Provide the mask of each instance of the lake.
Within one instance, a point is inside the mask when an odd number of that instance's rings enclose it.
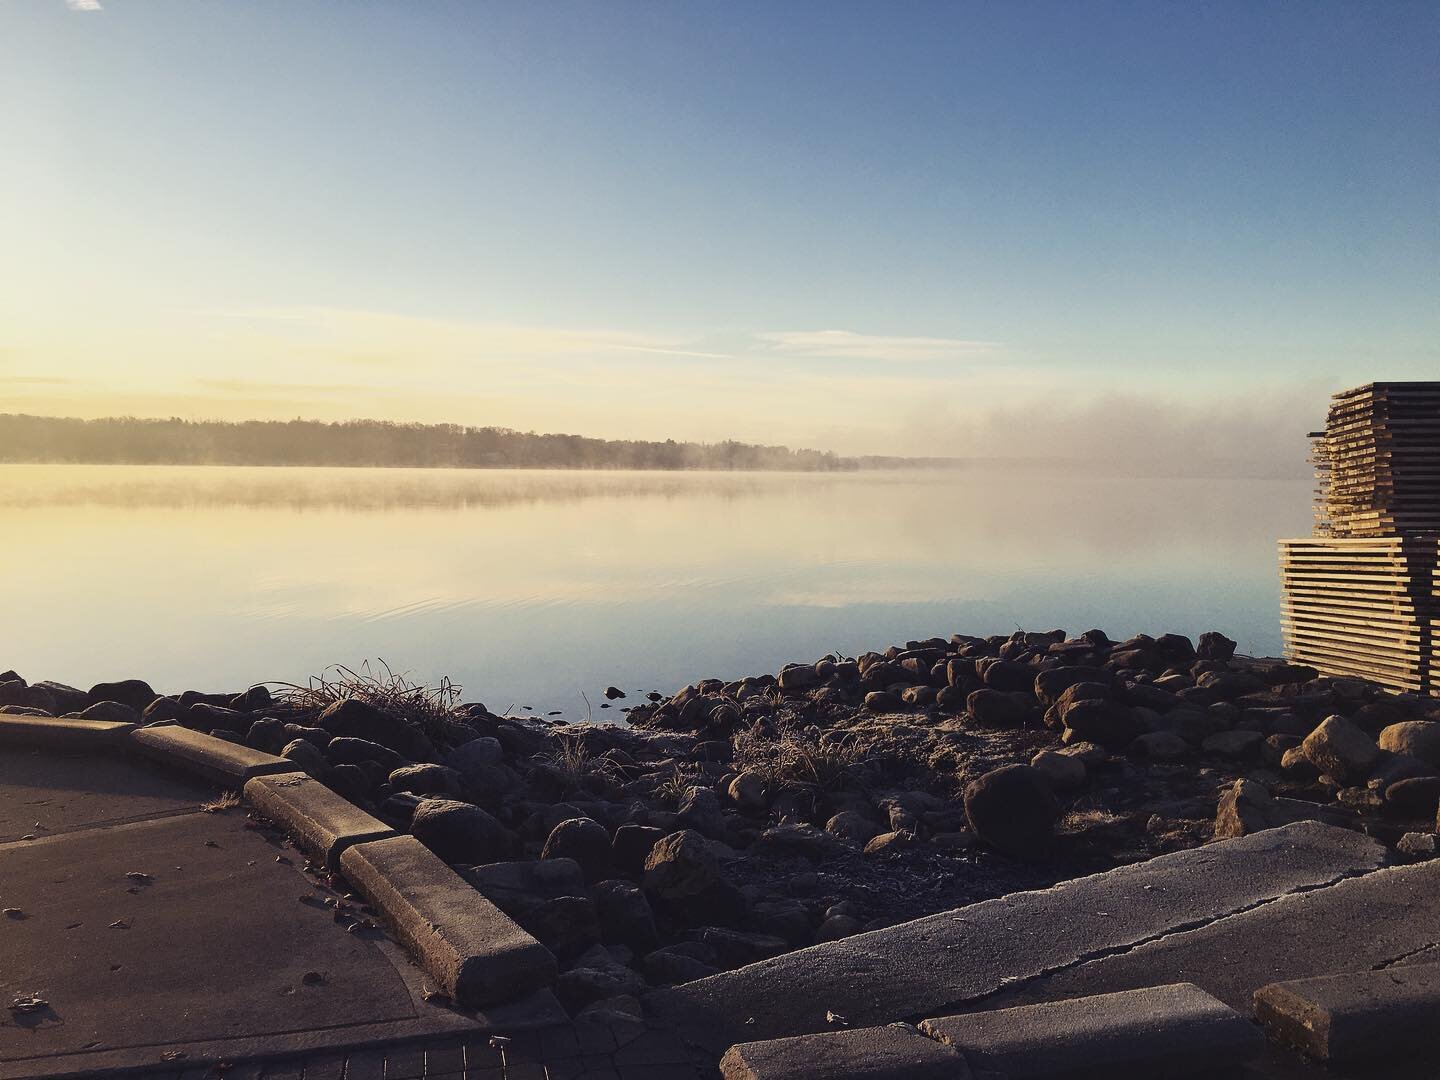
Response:
[[[837,651],[848,654],[933,635],[1100,627],[1111,634],[1224,631],[1247,653],[1279,653],[1277,537],[1309,533],[1308,487],[1305,481],[1107,478],[1037,467],[831,474],[285,469],[87,466],[0,466],[0,593],[4,606],[0,667],[86,687],[100,680],[142,676],[163,692],[240,689],[262,679],[301,682],[332,664],[381,659],[423,681],[448,675],[492,709],[561,710],[568,719],[600,718],[603,687],[671,691],[700,677],[738,678]]]

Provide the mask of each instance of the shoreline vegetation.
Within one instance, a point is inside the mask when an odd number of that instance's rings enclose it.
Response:
[[[639,995],[827,941],[1295,821],[1316,820],[1363,831],[1393,846],[1396,860],[1431,858],[1440,785],[1440,702],[1283,661],[1240,656],[1223,634],[1136,636],[1120,642],[1095,629],[1073,637],[1059,631],[912,641],[852,657],[835,655],[738,680],[702,679],[669,696],[607,686],[598,707],[628,716],[628,724],[575,724],[493,712],[450,683],[422,686],[384,668],[338,669],[305,685],[257,684],[242,692],[159,694],[138,678],[78,689],[0,672],[0,713],[181,725],[282,757],[397,830],[411,833],[556,954],[562,969],[556,992],[569,1011],[631,1008]]]
[[[504,428],[365,420],[224,421],[119,417],[88,419],[0,413],[0,464],[82,464],[354,467],[359,468],[699,470],[840,472],[892,468],[948,468],[963,464],[959,458],[913,458],[875,455],[847,457],[828,451],[753,444],[730,440],[714,443],[602,439],[576,435],[522,432]]]

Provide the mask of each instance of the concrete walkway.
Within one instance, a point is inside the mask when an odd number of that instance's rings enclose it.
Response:
[[[9,749],[0,754],[0,909],[0,1080],[153,1070],[153,1076],[193,1078],[213,1071],[199,1062],[273,1060],[230,1069],[224,1076],[287,1077],[549,1077],[588,1075],[638,1080],[691,1075],[677,1041],[638,1024],[574,1026],[548,991],[486,1013],[464,1013],[427,998],[426,978],[359,906],[345,902],[282,836],[249,820],[242,808],[215,809],[217,790],[117,755],[75,756]]]

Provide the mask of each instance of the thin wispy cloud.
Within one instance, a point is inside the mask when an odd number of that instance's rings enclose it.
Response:
[[[952,359],[971,359],[997,351],[1003,346],[999,342],[932,337],[871,335],[845,330],[820,330],[816,331],[775,331],[759,333],[754,336],[773,350],[791,355],[815,358],[858,359],[905,362],[932,361]]]
[[[97,0],[65,0],[67,6],[71,11],[80,12],[98,12],[103,10],[101,3]]]
[[[605,329],[574,329],[511,324],[443,320],[386,312],[313,307],[208,312],[202,314],[246,321],[259,332],[278,332],[319,342],[363,341],[363,346],[350,354],[355,362],[367,364],[412,364],[425,357],[460,356],[503,359],[596,355],[608,353],[637,353],[709,359],[730,359],[727,354],[694,350],[683,338]]]

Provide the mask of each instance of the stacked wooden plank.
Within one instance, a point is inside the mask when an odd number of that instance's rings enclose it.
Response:
[[[1429,673],[1435,669],[1432,627],[1440,609],[1434,582],[1439,547],[1434,539],[1393,536],[1378,538],[1308,538],[1281,541],[1283,599],[1281,620],[1290,659],[1316,667],[1323,673],[1360,676],[1397,690],[1430,692]]]
[[[1311,434],[1317,485],[1315,537],[1281,541],[1283,599],[1282,622],[1289,657],[1327,674],[1365,677],[1397,691],[1436,693],[1440,684],[1440,477],[1440,382],[1371,383],[1334,396],[1324,432]]]
[[[1440,382],[1409,382],[1401,383],[1372,383],[1334,396],[1324,434],[1317,439],[1313,452],[1320,487],[1317,512],[1326,535],[1376,537],[1415,531],[1440,531]]]

